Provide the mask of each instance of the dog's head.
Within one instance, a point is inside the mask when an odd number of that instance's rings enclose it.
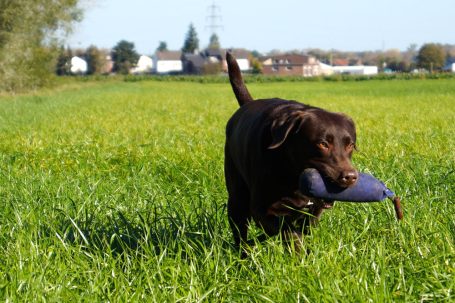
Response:
[[[358,178],[358,173],[351,163],[352,154],[356,147],[356,132],[355,125],[352,119],[345,115],[340,113],[333,113],[317,108],[311,108],[303,110],[297,110],[285,111],[276,116],[271,125],[271,142],[267,148],[273,150],[281,147],[294,168],[300,171],[310,167],[317,169],[321,174],[341,187],[349,187],[355,184]]]

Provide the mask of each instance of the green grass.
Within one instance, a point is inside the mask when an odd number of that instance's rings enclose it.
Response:
[[[392,203],[356,204],[340,203],[323,215],[321,223],[305,241],[306,254],[291,253],[276,237],[254,247],[247,259],[241,260],[233,247],[226,216],[223,170],[224,125],[238,106],[229,87],[226,83],[211,84],[145,81],[137,82],[106,81],[68,84],[63,87],[27,95],[0,98],[0,300],[11,302],[75,302],[127,302],[396,302],[455,301],[455,164],[455,80],[437,80],[336,82],[251,83],[248,87],[256,98],[279,96],[346,113],[353,117],[357,124],[359,153],[354,156],[354,163],[362,171],[373,173],[403,197],[404,222],[395,221]]]

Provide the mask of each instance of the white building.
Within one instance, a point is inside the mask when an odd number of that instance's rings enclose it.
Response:
[[[239,58],[241,59],[236,59],[237,62],[241,71],[246,71],[250,70],[250,64],[248,59],[246,58]]]
[[[450,72],[455,73],[455,63],[450,63],[452,64],[449,64],[443,69]]]
[[[71,65],[70,69],[71,73],[76,74],[86,74],[88,69],[87,62],[83,59],[79,57],[75,56],[71,58]]]
[[[319,74],[322,75],[332,75],[334,73],[333,68],[333,66],[323,63],[318,61],[319,69]]]
[[[141,55],[137,63],[136,67],[135,67],[131,69],[131,73],[136,74],[151,73],[153,68],[153,62],[152,58],[149,57],[144,55]]]
[[[368,66],[360,65],[358,66],[333,66],[333,72],[336,74],[341,74],[360,75],[377,75],[378,73],[378,67],[376,66]]]
[[[175,73],[182,72],[183,66],[181,58],[182,54],[180,51],[166,51],[162,52],[157,52],[155,55],[155,61],[154,59],[155,64],[154,71],[160,74]]]

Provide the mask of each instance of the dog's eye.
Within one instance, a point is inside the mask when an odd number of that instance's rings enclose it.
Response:
[[[322,149],[328,149],[329,147],[328,143],[324,141],[318,143],[318,147]]]

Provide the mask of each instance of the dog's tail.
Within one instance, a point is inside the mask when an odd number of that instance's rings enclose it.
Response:
[[[230,52],[226,52],[226,57],[228,68],[229,79],[233,90],[238,102],[240,106],[248,102],[253,101],[253,99],[250,94],[243,81],[240,69],[236,60],[234,56]]]

